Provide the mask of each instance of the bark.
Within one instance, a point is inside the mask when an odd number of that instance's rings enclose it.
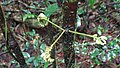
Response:
[[[67,30],[66,31],[64,34],[62,39],[63,41],[62,45],[63,45],[64,58],[66,66],[66,68],[74,68],[75,58],[75,53],[73,45],[74,39],[74,34],[68,32],[68,30],[73,30],[74,32],[75,28],[76,19],[77,7],[77,2],[76,1],[74,2],[64,2],[62,7],[63,11],[63,16],[64,14],[63,19],[63,28]]]
[[[20,50],[20,48],[18,44],[16,41],[12,33],[9,26],[6,25],[8,25],[8,23],[6,22],[6,20],[5,20],[5,15],[1,5],[0,5],[0,26],[2,31],[4,35],[5,41],[6,41],[6,47],[7,47],[7,49],[12,57],[19,63],[21,68],[27,68],[27,64],[25,62],[24,56],[23,56],[22,51]],[[7,31],[5,31],[6,29]],[[13,55],[14,52],[14,55]],[[7,26],[7,27],[6,26]]]

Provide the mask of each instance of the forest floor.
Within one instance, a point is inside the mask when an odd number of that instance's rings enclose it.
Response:
[[[8,22],[11,29],[16,39],[16,40],[20,47],[22,51],[26,54],[25,57],[27,61],[28,58],[32,58],[34,56],[38,56],[40,53],[40,48],[36,48],[42,44],[45,45],[45,44],[49,46],[51,44],[51,38],[49,34],[49,30],[54,29],[51,31],[53,31],[51,36],[55,38],[52,39],[54,39],[60,34],[58,29],[54,27],[49,27],[49,25],[43,28],[35,27],[34,25],[32,28],[32,24],[27,24],[23,22],[21,17],[25,14],[28,13],[32,13],[38,15],[39,15],[39,13],[43,12],[44,9],[48,7],[47,6],[44,2],[41,2],[41,0],[34,1],[32,0],[26,1],[28,0],[2,0],[0,3],[2,3],[3,9],[5,13],[7,22]],[[80,32],[93,35],[93,34],[97,34],[101,36],[107,36],[111,37],[107,40],[108,44],[107,47],[109,44],[109,42],[116,38],[120,38],[120,2],[118,3],[118,7],[115,8],[114,5],[117,3],[113,2],[101,1],[97,0],[96,4],[95,4],[93,9],[87,8],[83,6],[87,5],[83,2],[80,2],[79,6],[78,4],[78,8],[81,8],[85,10],[88,9],[87,14],[83,12],[84,13],[78,13],[78,15],[81,19],[81,27],[76,30],[79,32]],[[17,62],[15,62],[12,56],[10,56],[5,46],[5,41],[2,32],[0,28],[0,68],[16,68]],[[80,54],[82,53],[78,53],[77,55],[76,53],[76,63],[78,66],[78,68],[89,68],[91,63],[93,62],[87,61],[90,59],[90,55],[89,54],[83,55]],[[64,68],[65,64],[63,62],[64,57],[63,56],[62,46],[61,44],[62,40],[59,40],[56,44],[56,48],[55,53],[56,51],[56,56],[58,68]],[[109,68],[117,68],[120,63],[119,60],[120,62],[119,55],[112,60],[112,63],[108,63],[99,65],[94,65],[94,68],[108,68],[106,66],[108,65],[108,67]],[[62,18],[62,11],[60,8],[58,11],[54,13],[50,16],[50,20],[52,21],[61,27],[63,21]],[[94,42],[91,38],[80,36],[77,35],[75,40],[76,44],[81,44],[84,42],[89,42],[90,44],[93,42]],[[86,53],[88,53],[94,49],[94,48],[98,48],[102,47],[98,45],[96,46],[88,46],[88,50],[86,50]],[[39,61],[34,61],[31,59],[31,63],[28,63],[29,67],[30,68],[31,68],[35,67],[35,63],[39,63]],[[49,2],[49,4],[53,4],[57,2]],[[27,32],[29,32],[29,35],[23,35]],[[49,68],[52,68],[52,64],[49,64]],[[40,64],[41,64],[40,67],[43,67],[42,61]],[[41,44],[36,47],[33,45],[38,45],[36,44]],[[86,21],[90,23],[89,24],[85,23]],[[120,42],[118,43],[117,43],[120,47]],[[79,48],[82,49],[81,45]],[[37,38],[37,42],[35,41]],[[84,20],[85,18],[86,20]],[[114,42],[113,44],[115,44]],[[79,51],[81,51],[80,49]]]

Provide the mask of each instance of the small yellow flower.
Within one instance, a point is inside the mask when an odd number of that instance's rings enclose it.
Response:
[[[45,52],[41,54],[41,58],[42,56],[46,63],[47,62],[53,62],[55,60],[50,57],[51,55],[50,54],[51,48],[50,47],[46,47]]]
[[[37,16],[38,21],[43,20],[47,18],[43,13],[40,13],[38,17]]]
[[[42,27],[44,27],[48,25],[48,22],[44,19],[48,19],[47,18],[43,13],[40,13],[37,18],[38,22],[38,24]]]
[[[106,43],[107,37],[103,36],[99,37],[93,39],[96,41],[96,44],[105,45]]]
[[[51,58],[48,59],[49,62],[53,62],[55,60]]]

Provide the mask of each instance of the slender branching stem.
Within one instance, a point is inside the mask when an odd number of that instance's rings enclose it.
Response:
[[[43,19],[47,21],[48,21],[48,22],[61,30],[63,30],[63,31],[65,30],[56,24],[52,22],[48,19]]]
[[[52,43],[51,48],[52,50],[52,48],[57,41],[61,38],[65,31],[64,29],[62,32],[54,42]]]
[[[71,33],[72,33],[80,35],[89,37],[94,38],[98,38],[96,36],[87,34],[74,31],[70,30],[68,31]],[[66,30],[62,28],[56,24],[47,19],[44,19],[47,21],[51,24],[60,29],[61,30],[65,31]]]

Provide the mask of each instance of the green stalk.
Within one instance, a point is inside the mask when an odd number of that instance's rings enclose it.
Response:
[[[47,19],[43,19],[47,21],[61,30],[65,31],[64,30],[64,29],[54,23]]]
[[[74,31],[69,30],[70,33],[72,33],[80,35],[89,37],[94,38],[98,38],[92,35],[87,34]]]
[[[74,31],[70,30],[68,31],[71,33],[72,33],[80,35],[89,37],[94,38],[99,38],[97,37],[96,36],[87,34]],[[47,19],[43,19],[47,21],[56,27],[65,32],[65,29],[62,28],[56,24]]]
[[[59,36],[53,43],[50,48],[52,49],[52,48],[56,42],[60,39],[63,34],[64,34],[65,30],[63,30],[61,34]]]

